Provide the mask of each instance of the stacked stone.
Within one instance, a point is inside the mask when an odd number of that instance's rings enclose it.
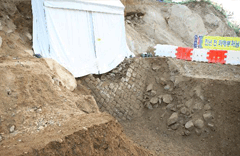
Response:
[[[100,78],[96,78],[92,75],[87,76],[85,79],[87,86],[91,89],[93,96],[94,96],[101,111],[106,112],[112,115],[119,120],[130,120],[135,117],[139,114],[139,110],[144,105],[142,104],[144,88],[145,88],[146,72],[147,67],[145,64],[144,59],[140,58],[136,58],[131,60],[134,61],[130,64],[126,72],[122,78],[117,81],[105,80],[101,80]]]

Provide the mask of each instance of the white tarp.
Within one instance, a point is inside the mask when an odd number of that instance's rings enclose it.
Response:
[[[69,70],[76,78],[90,74],[100,74],[105,73],[115,68],[118,64],[122,62],[124,58],[133,55],[128,48],[126,42],[124,19],[124,7],[119,0],[107,0],[103,1],[99,0],[55,0],[32,0],[33,14],[33,46],[35,53],[40,54],[44,57],[52,58]]]

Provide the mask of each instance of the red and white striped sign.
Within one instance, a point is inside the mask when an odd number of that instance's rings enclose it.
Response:
[[[169,45],[162,45],[158,44],[155,48],[156,49],[155,52],[156,56],[167,57],[177,58],[179,59],[191,61],[205,62],[212,63],[230,64],[235,65],[240,65],[240,51],[222,50],[217,50],[199,49],[189,48],[173,46]]]

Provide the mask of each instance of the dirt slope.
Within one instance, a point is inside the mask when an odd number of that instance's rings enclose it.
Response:
[[[0,32],[3,43],[0,48],[0,136],[0,155],[95,155],[153,155],[145,149],[153,150],[159,155],[195,155],[231,155],[235,156],[239,154],[240,144],[239,123],[240,119],[239,112],[239,94],[240,70],[238,66],[189,62],[174,59],[162,58],[140,58],[128,59],[111,72],[103,75],[90,75],[78,80],[78,87],[74,90],[76,82],[71,79],[71,74],[49,60],[35,58],[30,55],[31,51],[24,52],[31,49],[31,5],[30,1],[15,2],[1,1]],[[156,43],[178,43],[183,46],[189,44],[189,37],[186,41],[183,35],[174,30],[174,19],[180,18],[168,8],[175,7],[199,19],[202,6],[197,4],[189,7],[197,11],[190,11],[185,7],[168,4],[157,3],[153,2],[145,5],[127,6],[126,19],[131,21],[127,27],[128,36],[132,37],[131,44],[132,48],[137,47],[136,51],[144,51]],[[218,30],[225,34],[224,25],[212,27],[211,23],[208,28],[202,17],[203,32],[212,33],[213,30]],[[201,13],[208,18],[210,13],[206,10]],[[123,125],[128,137],[125,136],[119,122]],[[110,113],[114,118],[107,114],[99,112],[99,107],[101,111]],[[172,28],[169,24],[168,20],[172,20]],[[156,28],[153,32],[152,24]],[[129,136],[136,144],[129,140]],[[184,28],[189,25],[180,25]],[[192,33],[190,28],[188,35]],[[139,147],[143,145],[146,149]],[[230,32],[226,28],[226,33]]]

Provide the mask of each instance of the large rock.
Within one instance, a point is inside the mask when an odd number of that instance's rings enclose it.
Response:
[[[161,43],[162,44],[166,44],[182,46],[186,46],[182,41],[182,39],[171,30],[168,25],[164,13],[161,12],[159,6],[149,5],[137,5],[135,4],[130,7],[126,7],[125,11],[128,12],[135,12],[137,9],[137,12],[141,12],[145,13],[141,20],[144,21],[140,24],[141,23],[134,23],[133,25],[133,22],[128,24],[126,23],[127,43],[131,51],[136,54],[141,53],[148,52],[152,51],[148,48],[154,47],[157,44]]]
[[[214,27],[219,26],[219,25],[221,21],[221,19],[216,16],[212,13],[205,15],[204,18],[205,23],[209,25],[210,26]]]
[[[171,14],[168,23],[171,29],[182,38],[185,42],[190,43],[192,44],[194,40],[194,37],[196,34],[201,35],[207,35],[208,33],[204,25],[204,23],[201,17],[197,14],[192,12],[187,6],[181,5],[173,5],[171,8]]]
[[[211,5],[201,3],[203,4],[199,5],[201,4],[198,4],[194,7],[189,7],[201,16],[204,22],[206,28],[209,34],[207,35],[210,36],[226,36],[237,37],[236,34],[233,29],[232,29],[228,26],[227,21],[220,12],[216,11],[216,9]]]
[[[59,77],[58,81],[60,81],[62,85],[66,87],[68,89],[72,91],[77,87],[77,83],[75,78],[72,74],[59,64],[55,61],[53,59],[45,58],[44,59],[51,70],[56,73]]]
[[[173,113],[170,117],[167,122],[168,126],[175,124],[178,120],[178,113],[174,112],[176,113]]]

